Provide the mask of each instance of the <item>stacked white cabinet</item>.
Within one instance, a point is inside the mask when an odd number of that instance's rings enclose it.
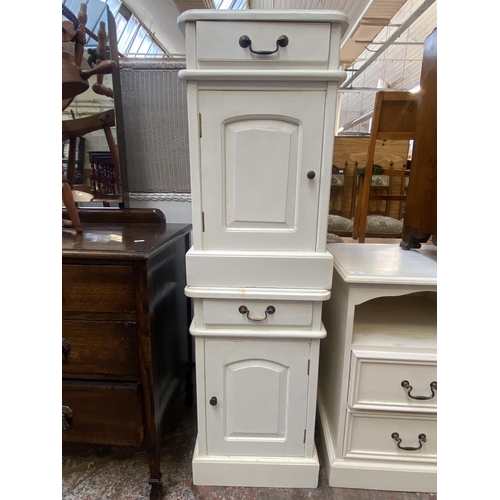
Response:
[[[339,43],[347,27],[347,17],[338,11],[230,11],[197,10],[184,12],[177,21],[186,38],[186,69],[178,74],[187,83],[193,219],[193,245],[187,255],[187,295],[194,300],[194,316],[190,331],[196,340],[196,363],[198,434],[193,460],[193,483],[239,486],[317,487],[319,467],[314,435],[320,339],[326,335],[321,319],[322,302],[329,298],[334,259],[326,249],[327,222],[338,85],[345,79],[345,73],[339,70]]]
[[[327,474],[330,486],[352,488],[423,492],[436,492],[437,446],[436,432],[437,414],[437,277],[437,248],[428,244],[417,250],[404,251],[396,244],[328,244],[335,259],[332,296],[323,306],[323,321],[329,335],[321,341],[318,407]]]

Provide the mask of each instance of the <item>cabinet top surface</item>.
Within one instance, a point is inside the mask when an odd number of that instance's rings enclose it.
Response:
[[[335,243],[326,245],[334,257],[335,262],[334,266],[340,274],[345,282],[353,283],[404,284],[437,285],[437,247],[430,245],[423,245],[419,250],[402,250],[398,244],[369,244],[349,243],[341,244]]]
[[[178,237],[187,233],[191,230],[191,224],[169,223],[165,224],[159,223],[133,224],[106,224],[88,223],[83,225],[83,231],[79,235],[70,230],[62,230],[62,258],[96,258],[147,259],[152,255],[171,243]]]
[[[185,22],[208,21],[240,21],[279,22],[338,23],[342,24],[342,36],[348,28],[348,19],[347,15],[340,11],[332,10],[230,10],[204,9],[195,9],[183,12],[177,19],[178,26],[182,33],[185,34]]]

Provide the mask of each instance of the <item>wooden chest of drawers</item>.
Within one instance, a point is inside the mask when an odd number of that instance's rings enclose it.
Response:
[[[187,401],[192,400],[189,336],[188,331],[190,311],[183,291],[185,286],[185,255],[189,242],[190,225],[157,223],[139,224],[89,224],[84,224],[83,234],[75,236],[72,232],[63,232],[62,273],[62,313],[63,359],[62,366],[63,442],[75,442],[117,445],[146,445],[153,496],[161,495],[160,448],[162,421],[172,395],[186,379]]]

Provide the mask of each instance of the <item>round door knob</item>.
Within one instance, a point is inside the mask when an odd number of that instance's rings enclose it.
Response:
[[[210,402],[209,400],[210,405],[215,406],[217,405],[217,399],[214,395],[214,397],[211,397]]]
[[[314,171],[310,171],[307,173],[307,177],[310,179],[313,179],[315,177],[315,173]]]

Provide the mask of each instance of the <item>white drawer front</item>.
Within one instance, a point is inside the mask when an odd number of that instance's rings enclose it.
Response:
[[[330,23],[250,22],[200,21],[196,23],[197,41],[196,45],[198,64],[199,68],[225,67],[224,63],[230,63],[230,67],[235,69],[238,62],[243,63],[241,67],[271,69],[278,67],[286,67],[290,69],[307,67],[317,69],[327,69],[328,65],[330,45]],[[252,53],[250,46],[253,51],[274,51],[277,46],[277,39],[284,35],[288,38],[288,43],[285,47],[280,46],[274,54],[262,55]],[[242,36],[248,37],[252,44],[247,47],[241,47],[239,41]]]
[[[349,399],[350,408],[373,408],[394,409],[400,411],[426,411],[435,412],[437,408],[437,367],[435,361],[403,360],[374,357],[371,352],[368,358],[363,352],[352,351]]]
[[[347,430],[344,456],[348,457],[369,458],[391,460],[433,462],[437,460],[437,424],[435,416],[418,415],[416,416],[394,415],[386,413],[370,413],[354,414],[347,412]],[[398,446],[398,441],[393,437],[394,433],[398,433],[400,441]],[[425,441],[418,438],[425,434]]]
[[[231,326],[235,328],[268,328],[283,327],[287,329],[300,328],[312,328],[314,312],[313,301],[276,301],[271,299],[265,300],[249,300],[241,299],[237,300],[227,299],[203,299],[203,321],[206,328],[221,326]],[[316,314],[319,320],[321,308],[321,303],[319,301]]]

